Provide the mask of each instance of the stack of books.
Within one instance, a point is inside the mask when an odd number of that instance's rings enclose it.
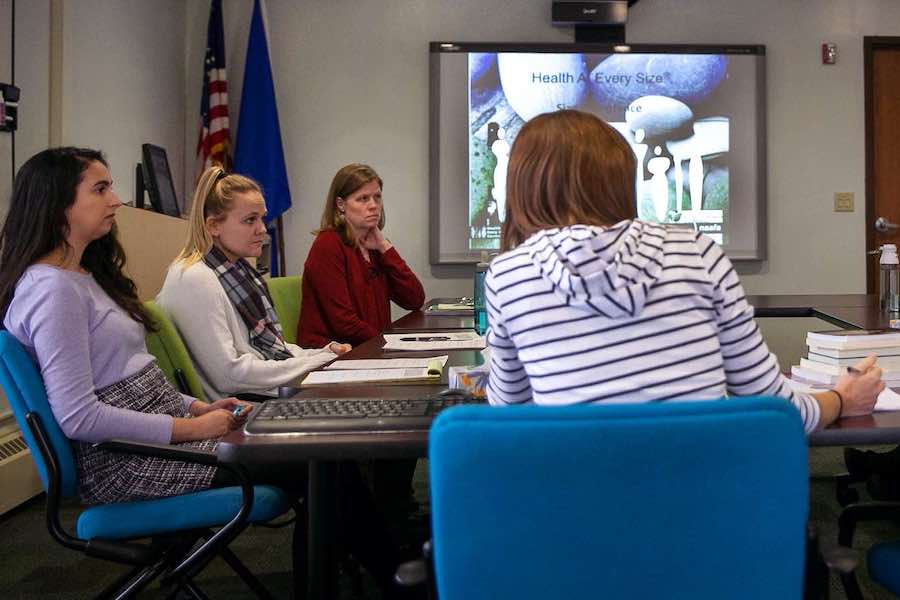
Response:
[[[801,358],[800,365],[791,367],[791,378],[805,384],[813,386],[833,386],[841,375],[845,374],[848,368],[872,354],[877,356],[877,364],[883,371],[882,377],[888,387],[900,387],[900,332],[894,329],[850,330],[808,332],[806,341],[808,348],[807,358]]]

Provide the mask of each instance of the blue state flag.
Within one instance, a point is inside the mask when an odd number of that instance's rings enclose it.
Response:
[[[270,269],[272,275],[276,277],[283,268],[279,263],[277,250],[283,240],[278,239],[273,221],[282,215],[291,205],[291,200],[278,118],[275,92],[265,30],[261,10],[260,0],[255,0],[248,42],[234,159],[234,172],[248,176],[260,183],[264,192],[268,213],[266,219],[272,239]]]

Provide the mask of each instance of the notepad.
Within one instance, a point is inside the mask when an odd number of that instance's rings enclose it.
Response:
[[[405,350],[409,351],[424,350],[457,350],[482,349],[486,347],[486,342],[484,336],[480,336],[473,331],[464,331],[462,332],[422,332],[398,334],[383,334],[386,342],[383,348],[387,350]]]
[[[463,297],[450,302],[437,302],[426,307],[426,312],[467,312],[471,314],[474,309],[474,302],[471,298]]]
[[[337,360],[325,367],[326,370],[357,370],[390,369],[403,369],[426,368],[430,371],[435,371],[439,376],[449,357],[446,355],[433,357],[378,359],[357,359]]]
[[[441,369],[435,371],[426,367],[420,368],[372,369],[342,370],[331,370],[315,371],[308,374],[306,378],[302,381],[301,386],[359,383],[391,383],[440,381]]]
[[[464,303],[438,303],[428,307],[428,312],[455,311],[463,311],[467,310],[472,311],[474,309],[472,304]]]

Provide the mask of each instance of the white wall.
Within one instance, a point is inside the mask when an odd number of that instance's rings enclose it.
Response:
[[[49,54],[49,0],[36,0],[29,2],[16,2],[16,22],[15,83],[21,90],[20,106],[18,114],[18,130],[15,137],[16,169],[33,153],[46,146],[48,137],[49,83],[48,76]],[[12,75],[11,28],[11,0],[0,0],[0,81],[10,84]],[[5,216],[11,191],[12,169],[11,161],[12,137],[10,133],[0,133],[0,220]]]
[[[370,162],[384,176],[388,234],[423,280],[429,296],[460,295],[469,291],[470,269],[432,269],[427,260],[428,42],[434,40],[481,41],[571,41],[571,30],[554,28],[549,24],[550,0],[389,0],[362,2],[351,0],[267,1],[270,47],[294,208],[285,217],[289,271],[298,273],[310,245],[331,176],[343,164],[354,161]],[[768,56],[769,261],[744,271],[745,286],[752,293],[847,293],[864,291],[864,162],[862,37],[900,34],[900,1],[886,0],[642,0],[630,10],[628,42],[733,43],[766,44]],[[247,28],[253,3],[249,0],[224,0],[233,134],[236,130]],[[187,8],[188,100],[186,143],[190,155],[196,142],[195,107],[199,101],[199,72],[209,4],[194,1]],[[849,215],[832,212],[834,191],[855,192],[857,211]],[[838,43],[838,65],[821,66],[820,45],[824,41]]]
[[[61,144],[101,148],[108,156],[118,191],[124,202],[133,197],[133,167],[140,157],[140,143],[152,142],[168,148],[176,185],[181,186],[184,160],[184,1],[178,0],[140,1],[62,0],[63,47]],[[31,155],[49,146],[50,77],[50,0],[30,0],[16,2],[16,85],[21,88],[18,130],[16,134],[16,169]],[[0,220],[5,216],[11,189],[11,135],[0,132]],[[0,0],[0,81],[9,82],[11,72],[10,31],[10,0]],[[0,397],[0,416],[6,411],[5,401]]]
[[[124,202],[132,201],[135,164],[140,161],[141,143],[149,142],[166,148],[176,190],[182,189],[184,176],[185,40],[184,31],[185,4],[183,0],[67,0],[63,4],[62,144],[99,148],[106,153],[117,191]]]
[[[309,233],[317,227],[328,186],[337,169],[350,162],[367,162],[374,166],[385,180],[386,232],[422,280],[429,296],[469,294],[472,268],[444,269],[459,277],[438,279],[428,261],[428,42],[433,40],[568,41],[572,33],[549,26],[549,2],[530,0],[436,2],[427,0],[360,2],[354,0],[272,1],[266,1],[270,50],[293,206],[285,216],[286,249],[289,272],[299,273],[313,238]],[[251,0],[224,0],[233,137],[236,135],[247,31],[252,7]],[[186,44],[196,63],[204,45],[208,3],[189,5],[189,28],[201,34]],[[188,143],[196,144],[196,118],[191,112],[199,100],[199,74],[188,80]]]
[[[856,293],[865,291],[865,170],[863,78],[863,37],[869,35],[900,35],[900,3],[895,0],[725,0],[713,3],[699,0],[641,0],[630,13],[628,32],[629,41],[651,41],[731,43],[758,43],[767,45],[768,113],[768,167],[769,259],[758,274],[743,274],[744,286],[753,293]],[[833,192],[846,190],[856,194],[855,213],[833,213]],[[820,50],[823,41],[838,44],[838,63],[832,66],[821,65]]]
[[[20,106],[18,114],[18,130],[15,137],[15,151],[16,169],[30,156],[47,145],[49,120],[49,0],[34,0],[29,2],[17,2],[15,20],[15,84],[21,89]],[[12,75],[11,26],[11,0],[0,0],[0,81],[10,84]],[[8,133],[0,133],[0,224],[6,216],[12,185],[12,136]],[[0,434],[6,433],[9,427],[2,418],[10,413],[5,398],[0,390]]]
[[[11,0],[0,0],[0,82],[9,83],[11,79],[12,63],[11,49],[9,43],[11,32]],[[11,190],[11,156],[12,142],[10,134],[0,132],[0,213],[5,214],[9,194]]]

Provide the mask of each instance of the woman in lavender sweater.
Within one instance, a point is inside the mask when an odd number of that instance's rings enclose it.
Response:
[[[138,299],[134,283],[122,272],[126,257],[116,237],[115,214],[121,203],[113,188],[107,164],[101,152],[76,148],[59,148],[42,151],[27,161],[17,173],[8,214],[0,236],[0,317],[5,328],[20,341],[39,366],[53,414],[66,436],[73,441],[80,495],[87,504],[176,495],[214,486],[215,467],[107,452],[92,447],[92,443],[117,438],[150,443],[183,444],[194,448],[213,449],[219,438],[242,422],[231,414],[238,401],[230,397],[210,404],[179,393],[167,380],[145,347],[144,334],[152,326]]]

